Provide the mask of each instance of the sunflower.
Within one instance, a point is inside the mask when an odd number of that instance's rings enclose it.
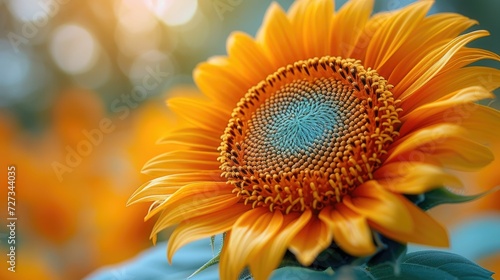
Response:
[[[480,49],[465,47],[469,42],[489,34],[483,30],[461,34],[477,22],[460,15],[448,13],[427,16],[433,1],[420,1],[399,10],[371,15],[374,1],[352,0],[336,12],[331,0],[295,1],[287,13],[276,3],[272,3],[255,38],[240,32],[232,33],[227,42],[227,56],[212,58],[195,69],[193,78],[203,94],[198,97],[178,97],[168,100],[168,105],[183,120],[162,141],[170,151],[145,164],[144,172],[158,176],[139,188],[131,197],[131,202],[153,201],[147,218],[160,214],[151,236],[155,241],[158,231],[176,225],[168,244],[168,260],[182,246],[192,241],[226,232],[225,241],[220,258],[220,279],[235,279],[246,266],[256,279],[267,279],[289,249],[303,266],[309,266],[322,251],[333,243],[352,256],[367,256],[376,252],[375,233],[402,243],[410,242],[435,246],[448,246],[447,232],[441,225],[410,201],[407,195],[418,195],[442,186],[461,187],[461,181],[448,170],[478,170],[494,160],[488,144],[499,137],[500,112],[474,102],[492,96],[491,91],[500,86],[500,71],[491,68],[467,65],[482,59],[500,60],[496,54]]]

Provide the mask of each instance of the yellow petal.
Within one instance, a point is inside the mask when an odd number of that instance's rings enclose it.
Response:
[[[255,280],[256,279],[268,279],[273,270],[277,268],[281,261],[291,241],[297,234],[301,230],[306,226],[312,215],[311,211],[307,210],[302,213],[293,212],[284,216],[282,228],[277,236],[269,240],[267,244],[263,248],[258,257],[251,261],[250,265],[250,269]]]
[[[311,265],[312,263],[318,255],[320,253],[330,245],[332,241],[332,229],[327,226],[327,224],[314,215],[297,235],[291,241],[289,249],[295,255],[297,259],[302,265],[307,266]]]
[[[335,56],[350,57],[354,49],[361,47],[363,48],[367,46],[359,46],[358,42],[368,21],[373,8],[373,0],[353,0],[344,4],[337,14],[333,17],[331,33],[330,55]],[[347,24],[350,28],[345,28]],[[361,42],[362,44],[366,42]]]
[[[367,220],[375,222],[387,229],[407,232],[411,232],[414,227],[409,214],[399,196],[391,192],[380,186],[378,182],[371,180],[357,187],[350,195],[343,198],[343,203],[353,211],[367,218]]]
[[[400,195],[400,199],[411,216],[411,220],[414,225],[413,231],[409,232],[402,232],[392,229],[388,229],[374,222],[370,222],[371,227],[388,237],[401,243],[412,242],[425,245],[445,247],[449,246],[449,241],[447,232],[445,228],[437,222],[430,216],[407,200],[404,196]]]
[[[409,162],[408,161],[385,164],[374,172],[374,178],[385,188],[393,192],[408,194],[420,194],[442,186],[462,187],[461,181],[455,176],[445,171],[440,167],[434,165],[417,162]]]
[[[215,212],[191,218],[180,223],[175,229],[170,236],[167,251],[167,256],[170,263],[173,255],[178,249],[187,244],[194,241],[211,236],[213,236],[229,230],[240,216],[250,209],[250,207],[242,204],[236,204],[231,206],[229,211],[225,209]]]
[[[237,279],[244,267],[251,263],[254,258],[258,257],[264,246],[271,239],[276,237],[280,230],[283,222],[283,216],[280,211],[270,212],[269,209],[260,207],[246,212],[239,218],[233,226],[230,232],[226,237],[227,241],[224,246],[221,254],[220,267],[220,279],[225,280],[230,280]]]
[[[370,42],[365,59],[365,66],[370,66],[377,69],[385,63],[399,48],[407,39],[415,28],[418,26],[429,10],[433,3],[433,1],[420,1],[413,4],[409,5],[393,15],[389,21],[388,19],[382,27],[377,31]]]
[[[373,243],[373,239],[372,234],[365,217],[351,210],[343,204],[339,203],[334,208],[328,207],[323,209],[320,213],[319,218],[327,224],[332,229],[333,235],[333,239],[340,248],[349,254],[356,256],[366,256],[374,253],[376,249]]]

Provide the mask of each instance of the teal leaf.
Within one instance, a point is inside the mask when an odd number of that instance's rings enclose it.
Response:
[[[419,251],[407,255],[402,258],[399,274],[395,274],[393,268],[389,265],[380,265],[369,268],[372,276],[377,280],[390,279],[417,279],[427,280],[431,279],[476,280],[491,279],[493,273],[483,268],[471,261],[459,255],[441,251]]]
[[[330,280],[335,278],[332,278],[333,271],[329,270],[322,271],[318,271],[302,267],[283,267],[274,271],[269,280],[283,280],[287,279],[298,280]]]
[[[362,264],[366,262],[366,258],[360,257],[362,258],[352,256],[348,254],[342,250],[333,242],[329,247],[320,253],[316,258],[316,259],[310,267],[317,270],[324,270],[327,268],[337,269],[338,268],[345,265],[357,265]]]
[[[360,266],[343,266],[336,271],[331,279],[334,280],[377,280],[368,270]]]
[[[393,240],[387,238],[381,235],[375,235],[375,240],[379,248],[382,248],[372,257],[371,257],[367,264],[369,266],[373,266],[377,265],[386,264],[392,266],[395,274],[399,273],[401,258],[405,255],[407,248],[406,244],[402,244]]]
[[[486,192],[475,195],[466,196],[457,194],[450,191],[443,187],[428,192],[424,194],[424,199],[416,203],[417,206],[424,210],[430,209],[441,204],[452,203],[460,203],[472,201],[477,199],[494,191],[496,189]]]

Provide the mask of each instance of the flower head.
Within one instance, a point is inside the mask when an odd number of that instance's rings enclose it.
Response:
[[[154,201],[147,218],[160,214],[152,235],[170,226],[177,225],[170,238],[168,258],[180,247],[194,240],[226,232],[226,241],[221,256],[220,279],[235,279],[247,265],[256,279],[266,279],[279,264],[287,249],[304,265],[310,265],[322,250],[334,243],[351,256],[366,256],[375,253],[374,233],[403,243],[410,242],[439,246],[449,245],[446,230],[409,200],[406,195],[418,195],[442,186],[461,186],[461,181],[446,170],[477,170],[492,161],[493,155],[486,144],[499,135],[495,127],[500,124],[500,112],[473,102],[494,96],[490,92],[500,85],[500,71],[484,67],[464,67],[480,59],[500,59],[497,55],[484,50],[464,47],[468,42],[489,34],[482,30],[459,35],[476,22],[456,14],[427,15],[433,1],[420,1],[400,10],[371,16],[373,1],[352,0],[335,13],[332,0],[296,1],[286,14],[278,4],[272,4],[255,39],[238,32],[231,35],[227,45],[228,57],[214,57],[196,68],[194,78],[204,97],[170,99],[168,104],[184,121],[163,140],[170,151],[151,160],[143,171],[160,176],[144,185],[133,194],[131,201]]]

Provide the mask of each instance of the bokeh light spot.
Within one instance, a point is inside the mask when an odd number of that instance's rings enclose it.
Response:
[[[9,9],[14,16],[19,20],[25,22],[31,22],[43,19],[43,21],[47,20],[56,13],[58,12],[60,4],[53,0],[11,0],[7,3],[9,4]]]
[[[87,30],[80,26],[69,24],[57,28],[54,32],[50,46],[50,51],[53,58],[57,65],[64,71],[70,74],[78,74],[86,72],[94,66],[98,56],[99,48],[94,38]]]
[[[148,9],[144,3],[136,1],[126,0],[117,5],[116,12],[120,25],[130,33],[136,33],[147,32],[152,30],[158,25],[158,21],[153,13]]]
[[[175,0],[144,0],[148,8],[161,20],[166,24],[172,26],[182,25],[188,23],[194,16],[198,7],[198,3],[197,0],[185,0],[181,1]]]

